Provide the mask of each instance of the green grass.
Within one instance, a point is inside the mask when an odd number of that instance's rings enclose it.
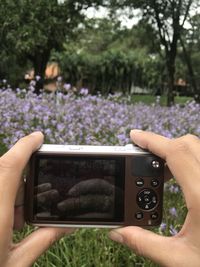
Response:
[[[55,244],[44,254],[40,257],[34,265],[34,267],[107,267],[130,267],[134,266],[143,267],[157,267],[158,265],[142,257],[136,255],[131,250],[124,246],[111,241],[108,237],[108,229],[79,229],[73,234],[63,238]],[[166,190],[164,197],[164,204],[163,221],[168,224],[164,233],[161,233],[159,227],[152,229],[154,232],[168,236],[170,236],[170,226],[172,225],[176,230],[180,230],[181,227],[187,213],[184,203],[183,198],[181,193],[172,193]],[[31,232],[34,229],[28,225],[22,232],[16,232],[14,237],[15,241],[19,241]],[[176,207],[177,209],[178,216],[174,217],[168,213],[171,207]],[[168,187],[176,183],[172,180],[165,185]]]
[[[0,156],[4,154],[7,150],[6,146],[4,145],[3,140],[5,137],[3,134],[0,134]]]
[[[46,253],[42,255],[34,265],[34,267],[67,267],[123,267],[140,266],[149,267],[153,267],[158,266],[148,260],[136,255],[126,247],[113,242],[107,237],[108,230],[96,229],[79,229],[73,234],[62,239],[53,245]],[[27,232],[30,232],[30,227],[28,227],[21,233],[21,237],[25,235],[27,228]],[[16,232],[15,240],[20,240],[20,234]]]
[[[79,229],[73,234],[64,238],[57,242],[45,253],[40,257],[34,265],[34,267],[130,267],[134,266],[139,267],[157,267],[157,265],[148,260],[134,254],[131,250],[124,246],[113,242],[108,237],[108,230],[103,229]],[[171,193],[166,190],[164,197],[164,216],[163,220],[167,225],[165,232],[161,233],[159,228],[154,229],[155,232],[169,236],[170,234],[170,226],[172,225],[175,229],[179,230],[184,221],[187,212],[185,206],[182,195],[181,193]],[[134,95],[131,102],[143,102],[147,104],[155,103],[156,97],[148,95]],[[27,226],[22,231],[14,233],[14,241],[17,242],[21,240],[33,231],[33,227]],[[176,97],[176,103],[183,104],[192,98],[184,97]],[[176,207],[179,216],[175,217],[170,215],[169,210],[172,207]],[[4,153],[6,149],[4,145],[0,145],[0,154]],[[166,97],[161,97],[161,104],[166,106]],[[0,144],[2,143],[4,136],[0,134]],[[173,184],[175,181],[171,181],[167,184]]]
[[[149,105],[150,104],[155,103],[157,97],[152,95],[133,95],[131,98],[131,102],[134,103],[142,102]],[[178,96],[176,97],[175,98],[175,104],[183,104],[187,102],[187,101],[191,101],[193,99],[192,97]],[[166,106],[167,102],[167,97],[165,96],[161,96],[160,99],[160,103],[162,106]]]

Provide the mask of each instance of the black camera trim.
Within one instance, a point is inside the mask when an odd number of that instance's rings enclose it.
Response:
[[[147,151],[134,146],[130,145],[124,147],[120,146],[84,146],[50,145],[43,145],[40,150],[39,150],[32,155],[29,165],[29,170],[26,181],[25,198],[25,218],[28,223],[38,226],[83,227],[110,227],[110,228],[119,226],[136,225],[144,227],[152,226],[156,226],[160,224],[162,220],[163,190],[164,178],[164,161],[158,157]],[[99,159],[112,160],[119,159],[120,168],[122,169],[121,175],[124,175],[122,184],[124,189],[123,209],[121,209],[122,215],[118,217],[120,219],[95,219],[97,218],[77,219],[72,218],[69,220],[57,220],[39,219],[34,216],[34,186],[37,185],[38,161],[41,158],[58,158],[56,157],[76,159]],[[148,200],[148,191],[150,196],[149,203]]]

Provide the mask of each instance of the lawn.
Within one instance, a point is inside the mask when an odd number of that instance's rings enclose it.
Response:
[[[171,138],[190,133],[200,136],[200,105],[193,102],[188,102],[183,99],[184,105],[182,105],[182,99],[178,99],[179,104],[169,107],[163,106],[161,102],[149,100],[151,97],[144,96],[148,99],[146,103],[143,97],[137,96],[134,101],[119,101],[119,96],[110,97],[107,99],[100,96],[92,96],[87,94],[78,96],[71,93],[65,95],[61,93],[56,95],[52,94],[42,94],[38,97],[31,92],[19,92],[15,93],[10,90],[0,90],[0,153],[2,153],[21,137],[35,130],[41,130],[45,135],[45,143],[108,145],[124,145],[130,142],[129,135],[130,129],[135,128],[152,131]],[[34,266],[47,267],[53,266],[84,267],[104,267],[157,266],[146,259],[137,256],[128,249],[109,240],[107,236],[107,230],[93,229],[80,229],[70,236],[63,238],[58,242],[36,262]],[[165,185],[164,204],[164,213],[163,222],[161,226],[152,230],[161,234],[170,236],[179,231],[186,215],[186,210],[180,189],[173,179]],[[28,226],[22,231],[15,233],[15,241],[20,240],[32,230],[32,227]]]
[[[145,104],[152,104],[159,100],[160,105],[165,106],[166,106],[167,101],[167,97],[165,96],[161,96],[145,95],[136,95],[132,96],[132,103],[136,103],[141,102]],[[176,96],[175,99],[175,104],[184,104],[188,101],[192,101],[192,97],[178,96]]]

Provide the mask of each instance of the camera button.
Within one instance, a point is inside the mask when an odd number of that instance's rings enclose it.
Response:
[[[152,179],[151,182],[151,186],[154,187],[158,187],[159,185],[159,180],[155,179]]]
[[[150,203],[151,201],[150,197],[148,196],[144,196],[144,202],[146,203]]]
[[[157,160],[153,160],[151,164],[152,164],[152,167],[156,169],[160,168],[160,162]]]
[[[144,186],[144,180],[141,178],[139,178],[135,181],[136,185],[136,186],[140,187]]]
[[[158,202],[156,193],[151,189],[145,189],[141,191],[140,191],[137,196],[137,202],[139,207],[144,210],[150,210],[156,207],[156,206]]]
[[[135,217],[138,221],[139,220],[143,219],[143,213],[142,212],[139,212],[135,213]]]
[[[150,216],[152,220],[154,220],[158,219],[159,216],[158,212],[155,212],[150,215]]]
[[[150,189],[144,189],[142,192],[143,195],[151,195],[153,191]]]

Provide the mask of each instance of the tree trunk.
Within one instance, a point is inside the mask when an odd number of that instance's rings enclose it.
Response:
[[[167,64],[168,78],[168,82],[167,99],[167,106],[171,106],[174,105],[175,88],[174,84],[175,82],[174,75],[175,77],[175,56],[174,58],[173,53],[169,53],[167,56]]]
[[[194,100],[198,103],[200,104],[200,92],[194,95]]]
[[[39,53],[35,55],[34,59],[33,60],[34,71],[35,79],[37,75],[39,78],[40,79],[36,79],[35,93],[39,95],[44,86],[45,76],[46,67],[49,60],[50,55],[50,51],[48,50],[49,51],[44,51],[44,52],[39,54]]]
[[[193,66],[191,60],[190,54],[188,52],[182,39],[183,38],[180,38],[180,42],[183,49],[183,53],[185,58],[185,61],[187,65],[188,70],[190,77],[191,84],[193,88],[194,93],[193,94],[194,99],[199,103],[200,103],[200,89],[197,85],[196,78],[194,73]]]

